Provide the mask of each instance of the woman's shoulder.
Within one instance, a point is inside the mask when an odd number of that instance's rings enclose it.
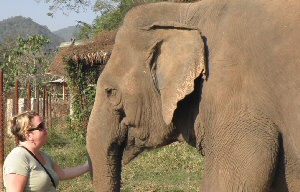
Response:
[[[29,164],[29,160],[30,158],[24,149],[20,148],[21,147],[17,147],[15,148],[9,153],[5,159],[4,164],[4,166],[6,166],[18,164],[26,165]]]
[[[21,156],[26,157],[27,155],[27,154],[25,150],[20,147],[15,147],[7,156],[7,158],[14,157],[18,156],[16,157],[23,157]]]

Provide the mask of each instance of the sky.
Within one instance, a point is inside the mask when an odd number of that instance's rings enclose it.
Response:
[[[54,31],[71,26],[76,26],[78,20],[92,25],[93,20],[97,17],[97,14],[93,12],[91,8],[87,9],[84,13],[83,9],[80,13],[73,12],[69,12],[69,16],[64,15],[62,11],[59,11],[55,13],[54,17],[47,16],[49,9],[50,4],[45,3],[42,1],[38,3],[34,0],[0,0],[0,21],[16,16],[22,16],[26,18],[31,18],[35,22],[43,26],[47,26],[50,31]]]

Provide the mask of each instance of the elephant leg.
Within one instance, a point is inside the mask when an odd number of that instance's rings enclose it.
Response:
[[[275,125],[270,122],[263,120],[263,118],[250,118],[240,119],[244,115],[239,114],[237,118],[231,121],[215,126],[217,130],[213,130],[209,137],[207,138],[208,146],[207,148],[213,150],[206,151],[205,167],[207,168],[205,171],[205,177],[203,185],[204,191],[212,191],[229,192],[233,191],[237,192],[242,191],[249,191],[254,192],[259,191],[263,192],[267,191],[271,191],[272,182],[275,177],[280,146],[280,136]]]

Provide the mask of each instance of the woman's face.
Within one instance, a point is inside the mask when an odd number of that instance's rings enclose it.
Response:
[[[48,129],[40,116],[34,116],[31,121],[32,126],[33,127],[28,130],[29,132],[29,134],[33,141],[36,145],[42,147],[47,141],[49,137],[48,133]]]

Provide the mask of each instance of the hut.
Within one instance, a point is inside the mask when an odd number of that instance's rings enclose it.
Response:
[[[116,30],[111,32],[104,32],[99,34],[92,39],[78,42],[74,40],[71,42],[62,43],[54,60],[51,64],[48,70],[48,74],[52,75],[52,80],[49,82],[51,89],[55,89],[53,98],[57,98],[57,100],[65,100],[64,105],[69,105],[69,114],[73,115],[76,111],[74,104],[81,107],[78,111],[86,111],[90,110],[89,94],[81,94],[85,93],[87,86],[94,87],[98,78],[105,66],[111,54],[113,47],[116,34]],[[82,77],[85,78],[80,82],[76,81]],[[75,75],[81,75],[81,77],[73,77]],[[74,66],[70,69],[70,64]]]
[[[111,32],[106,32],[100,33],[90,40],[80,41],[76,42],[74,39],[70,42],[65,42],[60,45],[59,50],[54,60],[49,67],[48,74],[52,75],[52,79],[49,83],[62,89],[62,93],[61,94],[63,99],[65,99],[67,86],[68,76],[66,68],[67,62],[82,63],[87,70],[98,70],[100,74],[109,58],[113,47],[116,34],[116,30]]]

